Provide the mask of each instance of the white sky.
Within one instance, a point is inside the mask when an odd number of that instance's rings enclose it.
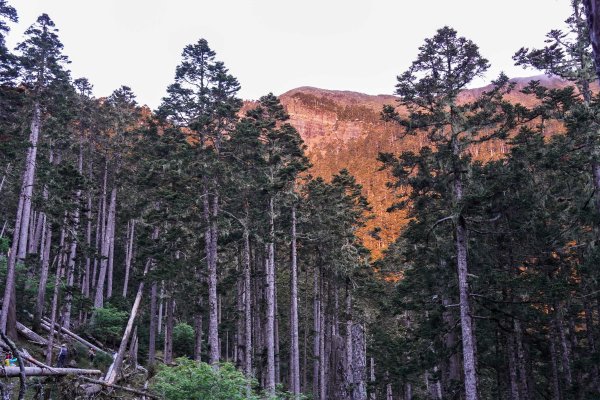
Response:
[[[121,85],[129,85],[138,96],[138,101],[154,108],[158,106],[168,84],[172,82],[184,46],[204,38],[242,85],[240,96],[245,99],[255,99],[269,92],[279,94],[300,86],[313,86],[328,89],[349,90],[372,94],[390,94],[394,92],[395,77],[409,66],[424,38],[432,36],[438,28],[448,25],[479,45],[481,52],[492,64],[488,79],[494,78],[502,70],[512,77],[535,75],[536,71],[526,71],[513,66],[511,56],[522,46],[542,46],[545,34],[551,29],[561,27],[570,13],[570,0],[235,0],[8,0],[19,12],[20,22],[13,26],[7,42],[13,46],[22,39],[22,33],[43,12],[48,13],[60,30],[60,37],[72,62],[70,66],[74,78],[85,76],[93,83],[96,96],[105,96]]]

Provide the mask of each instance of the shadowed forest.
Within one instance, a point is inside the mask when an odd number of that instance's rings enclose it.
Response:
[[[397,82],[376,112],[357,97],[345,107],[305,90],[287,94],[286,105],[270,92],[252,103],[238,98],[241,85],[204,38],[186,46],[157,110],[137,103],[134,91],[123,85],[106,97],[94,98],[92,81],[71,75],[58,28],[47,14],[39,16],[11,50],[5,40],[19,13],[7,0],[0,0],[0,345],[5,356],[0,372],[1,399],[132,399],[479,400],[600,400],[600,98],[597,91],[600,72],[600,0],[572,0],[572,14],[546,36],[545,47],[515,49],[513,61],[545,79],[511,79],[503,74],[483,89],[467,89],[491,67],[478,45],[449,26],[440,28],[421,44],[408,70],[398,71]],[[348,124],[348,146],[342,156],[318,145],[340,138],[303,135],[311,115],[289,114],[291,107],[301,107],[304,113],[335,114],[335,127],[354,121],[381,128],[368,137]],[[351,171],[380,171],[365,190]]]

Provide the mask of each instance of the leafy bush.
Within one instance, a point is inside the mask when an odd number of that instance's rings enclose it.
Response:
[[[128,318],[128,313],[109,306],[102,308],[96,308],[93,315],[90,326],[90,333],[97,338],[102,338],[103,341],[114,344],[120,341],[122,332],[125,324]]]
[[[176,356],[181,357],[185,356],[189,357],[193,357],[195,335],[194,330],[189,324],[185,323],[180,323],[175,326],[173,332],[173,350]]]
[[[255,400],[260,398],[252,391],[247,388],[255,383],[248,379],[231,364],[227,363],[222,364],[218,370],[205,363],[193,361],[186,358],[178,358],[176,367],[160,366],[153,389],[166,400],[242,400],[246,399]]]

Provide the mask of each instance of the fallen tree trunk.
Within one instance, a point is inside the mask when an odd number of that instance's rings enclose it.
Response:
[[[62,327],[58,324],[55,324],[55,330],[60,329],[63,333],[72,338],[89,347],[94,349],[95,351],[104,353],[110,355],[111,354],[97,346],[82,338],[69,330]],[[47,320],[43,319],[41,325],[42,328],[48,331],[50,330],[50,324]]]
[[[114,384],[110,384],[104,381],[90,378],[83,376],[79,377],[85,381],[99,385],[105,387],[121,390],[132,393],[151,398],[155,399],[159,399],[159,397],[148,392],[132,388],[122,386]],[[93,392],[96,393],[96,391]]]
[[[68,368],[53,368],[31,367],[24,367],[25,376],[29,377],[32,376],[54,376],[77,375],[100,375],[103,373],[99,370]],[[20,376],[20,367],[0,367],[0,376],[8,377],[8,378]]]
[[[47,340],[22,324],[18,322],[17,321],[16,325],[18,333],[30,341],[37,343],[44,346],[47,346]]]

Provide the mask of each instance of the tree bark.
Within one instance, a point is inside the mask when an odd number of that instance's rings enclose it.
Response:
[[[58,305],[58,301],[59,291],[63,265],[62,258],[62,254],[64,251],[64,246],[65,234],[64,227],[61,231],[58,259],[57,269],[55,278],[55,282],[52,301],[50,323],[50,328],[49,332],[48,345],[46,351],[46,364],[52,365],[52,361],[54,340],[54,329],[53,329],[56,324]]]
[[[252,310],[251,287],[251,268],[250,245],[250,238],[248,226],[248,207],[246,204],[246,224],[244,227],[244,248],[243,252],[244,266],[244,317],[245,327],[244,325],[245,354],[244,359],[245,363],[244,367],[244,371],[247,377],[253,377],[252,368]]]
[[[116,187],[111,190],[111,197],[106,227],[107,227],[102,244],[102,261],[101,259],[96,289],[94,304],[94,308],[103,308],[104,304],[104,287],[106,278],[108,259],[112,234],[112,229],[115,225],[111,222],[115,219],[116,201],[116,195],[117,191]]]
[[[313,335],[314,333],[313,341],[313,395],[316,400],[322,400],[320,397],[320,383],[319,381],[321,365],[321,325],[320,327],[321,319],[321,310],[320,287],[319,279],[320,277],[320,267],[319,271],[314,274],[314,281],[313,290],[314,294],[313,309]]]
[[[81,189],[78,189],[75,196],[76,206],[73,212],[73,222],[71,238],[67,272],[67,284],[64,309],[63,318],[63,327],[70,330],[71,312],[73,293],[74,279],[76,255],[77,251],[77,233],[79,229],[80,217],[80,211],[79,204],[81,197]],[[83,148],[80,144],[78,162],[78,171],[81,175],[83,172]]]
[[[476,400],[480,397],[478,395],[475,350],[475,334],[473,328],[470,305],[470,292],[468,282],[467,243],[467,229],[465,219],[460,214],[456,223],[456,239],[457,267],[459,287],[460,318],[461,322],[463,357],[463,365],[465,396],[466,400]],[[460,171],[455,170],[454,187],[454,195],[457,202],[461,202],[463,195],[463,188],[461,175]],[[456,137],[453,141],[453,149],[456,157],[460,156]]]
[[[135,219],[131,219],[128,225],[128,241],[126,247],[125,273],[123,291],[123,297],[126,298],[127,296],[128,284],[133,252],[133,245],[135,234]]]
[[[156,351],[156,341],[157,319],[157,283],[153,281],[151,288],[150,311],[149,341],[148,348],[148,365],[154,365],[155,361]]]
[[[362,325],[358,324],[353,324],[351,333],[352,337],[352,349],[353,353],[352,358],[353,371],[352,384],[352,400],[367,400],[366,381],[366,343],[364,329]]]
[[[168,298],[166,304],[166,318],[164,342],[164,360],[167,365],[173,362],[173,340],[174,318],[174,308],[175,304],[171,293]]]
[[[47,222],[45,228],[41,264],[41,269],[37,295],[35,313],[34,311],[33,327],[35,331],[39,331],[39,326],[43,313],[45,301],[46,289],[49,271],[51,242],[52,238],[52,227],[50,222]]]
[[[274,248],[275,233],[274,226],[274,200],[271,196],[269,200],[268,210],[269,220],[269,238],[266,247],[267,256],[266,265],[266,303],[267,307],[265,333],[266,333],[267,363],[266,390],[270,395],[274,395],[276,382],[275,379],[275,271]]]
[[[218,326],[217,272],[217,245],[216,241],[217,237],[215,216],[217,212],[214,208],[218,205],[218,197],[214,194],[212,204],[208,190],[205,183],[203,203],[205,223],[206,223],[205,238],[205,244],[208,267],[208,291],[209,313],[208,341],[209,347],[209,363],[216,367],[220,359],[220,348]]]
[[[107,229],[107,233],[110,230],[109,248],[107,265],[107,269],[106,298],[108,299],[112,297],[113,285],[114,259],[115,229],[116,231],[116,216],[114,212],[110,222],[112,226]]]
[[[299,353],[298,310],[298,280],[297,259],[296,226],[297,222],[296,217],[296,208],[293,204],[291,212],[291,296],[290,329],[291,340],[290,363],[290,386],[292,394],[297,397],[300,393],[300,374]]]

